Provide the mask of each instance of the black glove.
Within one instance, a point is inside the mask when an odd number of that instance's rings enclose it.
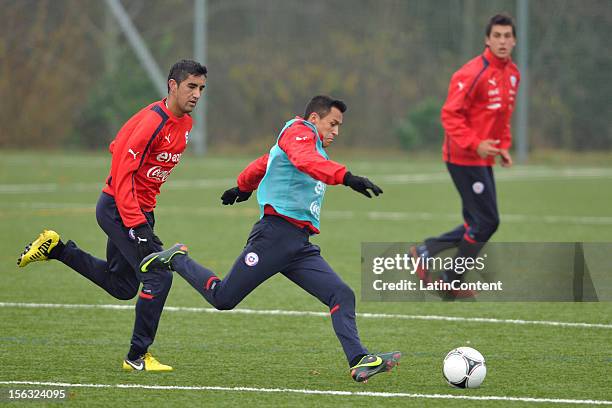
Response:
[[[148,223],[146,223],[132,228],[130,232],[132,233],[137,248],[138,254],[141,260],[148,255],[154,252],[160,251],[158,246],[163,246],[162,241],[154,234],[152,229]]]
[[[383,193],[382,189],[374,184],[368,179],[364,177],[356,176],[347,171],[345,175],[343,180],[343,184],[364,195],[370,198],[372,197],[368,189],[376,196]]]
[[[234,187],[225,191],[221,197],[222,203],[224,205],[232,205],[236,202],[242,202],[248,200],[253,192],[245,192],[241,191],[238,187]]]

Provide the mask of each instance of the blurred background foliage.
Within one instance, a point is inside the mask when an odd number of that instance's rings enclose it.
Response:
[[[464,62],[483,51],[484,29],[490,15],[505,11],[515,16],[515,0],[312,0],[208,0],[208,48],[207,127],[210,147],[244,149],[269,146],[285,121],[300,113],[311,96],[325,92],[345,100],[349,107],[338,145],[373,149],[439,150],[442,138],[438,112],[444,101],[450,77]],[[103,0],[0,0],[0,92],[1,108],[0,148],[105,148],[123,122],[143,106],[159,98]],[[608,43],[612,35],[612,3],[608,0],[539,0],[530,2],[529,40],[530,88],[530,147],[575,150],[612,150],[612,80],[612,54]],[[177,59],[193,57],[193,0],[125,0],[121,1],[165,74]]]

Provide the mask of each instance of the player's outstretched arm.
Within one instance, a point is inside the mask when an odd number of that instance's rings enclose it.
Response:
[[[269,154],[265,154],[252,162],[243,170],[237,178],[237,186],[229,189],[224,192],[221,197],[222,203],[224,205],[232,205],[236,202],[242,202],[248,200],[253,191],[257,189],[259,184],[263,178],[265,174],[267,166],[267,162]]]
[[[373,198],[370,192],[377,196],[383,193],[382,189],[373,183],[367,178],[353,175],[348,171],[347,171],[344,177],[343,184],[364,195],[369,198]]]
[[[253,161],[237,176],[237,186],[243,191],[253,191],[257,189],[259,184],[265,175],[266,171],[269,154],[267,153]]]
[[[226,190],[222,195],[221,198],[223,205],[232,205],[236,202],[241,202],[245,201],[249,199],[252,193],[252,191],[245,192],[240,190],[238,186]]]

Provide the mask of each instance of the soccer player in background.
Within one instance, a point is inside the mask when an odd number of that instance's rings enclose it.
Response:
[[[309,242],[310,235],[319,234],[319,216],[327,185],[343,184],[368,197],[381,195],[382,190],[366,178],[353,175],[342,165],[329,159],[325,149],[330,146],[338,135],[346,105],[341,101],[325,96],[316,96],[308,104],[303,118],[297,117],[287,122],[270,151],[247,166],[237,178],[237,186],[224,192],[221,198],[225,206],[247,200],[256,188],[260,211],[260,219],[253,227],[245,247],[224,279],[219,279],[216,274],[198,264],[185,254],[185,247],[179,244],[165,251],[149,255],[141,264],[143,272],[154,266],[172,268],[193,286],[211,305],[220,310],[232,309],[255,288],[276,273],[281,273],[329,307],[333,326],[348,361],[352,378],[361,383],[378,373],[391,370],[399,361],[401,352],[370,354],[360,341],[355,320],[355,296],[350,287],[338,276],[321,256],[319,247]]]
[[[166,268],[152,268],[146,273],[140,272],[139,263],[149,254],[162,250],[162,243],[154,233],[156,198],[162,185],[178,163],[187,144],[192,124],[191,114],[203,92],[207,76],[207,68],[194,61],[182,60],[173,65],[168,75],[168,97],[144,107],[124,124],[109,147],[112,157],[110,173],[96,206],[97,222],[108,237],[105,260],[99,259],[82,250],[71,240],[64,243],[55,231],[45,229],[37,239],[28,245],[18,260],[18,266],[23,267],[32,262],[53,259],[59,260],[118,299],[127,300],[139,295],[136,305],[136,317],[129,351],[123,363],[125,370],[171,371],[173,367],[159,363],[147,350],[154,340],[162,310],[172,283],[172,273]],[[137,293],[141,282],[143,288]]]
[[[502,167],[512,167],[512,159],[510,154],[511,140],[510,124],[521,75],[510,57],[517,40],[513,19],[506,15],[494,15],[486,26],[485,47],[484,53],[470,60],[453,75],[450,82],[447,98],[442,108],[441,119],[444,130],[443,158],[455,186],[461,196],[463,223],[452,230],[437,237],[426,239],[423,245],[411,248],[411,256],[425,259],[446,249],[457,247],[456,257],[475,257],[498,228],[499,218],[493,168],[496,157],[500,157]],[[447,283],[462,279],[462,275],[452,270],[445,270],[440,278]],[[431,281],[427,269],[419,268],[417,272],[422,280]],[[470,293],[449,293],[451,297],[471,296]]]

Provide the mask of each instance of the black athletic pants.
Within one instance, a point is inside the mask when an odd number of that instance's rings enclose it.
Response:
[[[455,186],[461,197],[463,218],[464,222],[455,228],[437,237],[425,239],[425,244],[431,257],[443,250],[454,247],[458,247],[457,256],[466,257],[475,257],[484,245],[499,227],[499,218],[494,177],[492,167],[488,166],[464,166],[447,163],[447,167]]]
[[[166,269],[152,269],[146,273],[139,272],[139,265],[140,261],[134,241],[129,234],[129,229],[124,226],[118,211],[114,198],[106,193],[102,193],[97,203],[96,214],[98,223],[108,237],[106,252],[106,260],[99,259],[82,250],[72,241],[67,242],[62,252],[58,253],[56,258],[100,287],[117,299],[128,300],[136,296],[141,282],[142,286],[135,308],[135,323],[131,343],[132,351],[143,355],[154,340],[163,308],[172,283],[172,272]],[[153,212],[145,214],[147,221],[153,229],[155,221]],[[157,250],[163,250],[160,245]]]
[[[172,261],[173,269],[178,273],[200,293],[208,303],[220,310],[232,309],[253,290],[266,280],[279,272],[318,299],[329,308],[333,327],[349,363],[358,356],[369,353],[360,341],[355,320],[355,296],[351,288],[338,276],[321,256],[319,247],[309,242],[309,231],[299,228],[280,217],[266,215],[254,225],[244,249],[235,262],[232,268],[222,281],[214,272],[198,264],[188,256],[176,256]]]

